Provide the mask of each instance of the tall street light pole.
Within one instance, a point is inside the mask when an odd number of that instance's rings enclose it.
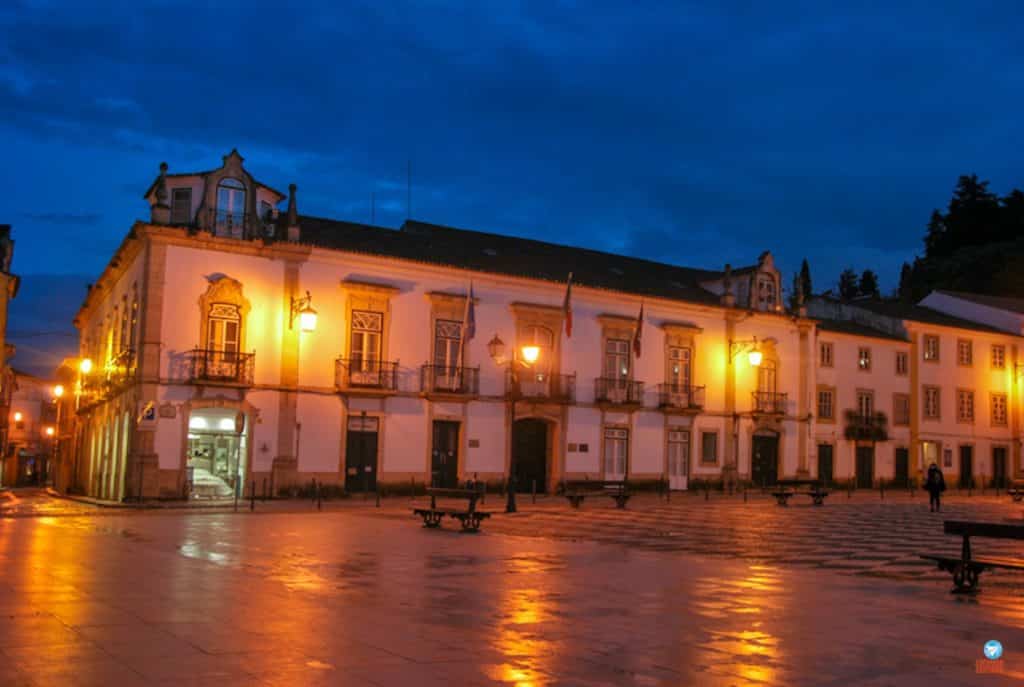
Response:
[[[488,345],[489,352],[492,358],[500,368],[508,364],[510,382],[512,387],[510,395],[510,432],[509,443],[510,447],[509,476],[507,484],[507,492],[506,513],[517,513],[516,499],[515,495],[517,483],[516,476],[516,449],[513,437],[516,413],[516,405],[519,394],[519,365],[531,369],[538,360],[540,349],[538,345],[525,345],[521,347],[519,356],[513,355],[512,359],[506,361],[504,353],[505,344],[496,333]]]

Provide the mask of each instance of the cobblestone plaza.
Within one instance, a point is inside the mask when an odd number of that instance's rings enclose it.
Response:
[[[463,534],[446,522],[440,531],[425,530],[410,513],[411,499],[330,501],[320,513],[308,502],[256,503],[256,512],[109,509],[29,494],[4,500],[0,529],[0,653],[3,685],[717,685],[914,685],[1013,684],[1024,676],[1024,607],[1019,600],[1024,576],[986,573],[976,597],[951,596],[949,577],[915,558],[920,551],[956,551],[959,541],[942,536],[942,519],[960,517],[997,521],[1021,517],[1021,507],[1004,496],[953,494],[941,514],[930,514],[920,494],[860,492],[833,494],[824,509],[798,503],[782,509],[766,496],[684,495],[665,502],[652,495],[634,498],[624,512],[595,497],[576,512],[554,497],[520,500],[520,514],[494,515],[477,535]],[[1006,649],[1003,676],[975,673],[985,641],[999,639]],[[976,550],[1010,552],[1014,548],[978,540]],[[502,503],[494,497],[483,508],[498,512]]]

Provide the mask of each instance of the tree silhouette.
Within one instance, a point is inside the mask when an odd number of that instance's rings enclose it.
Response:
[[[846,268],[840,275],[838,285],[838,291],[840,299],[846,301],[852,300],[858,296],[859,290],[858,278],[856,272],[851,268]]]
[[[877,275],[871,269],[866,269],[861,274],[858,286],[858,292],[860,296],[876,299],[880,298],[880,294]]]

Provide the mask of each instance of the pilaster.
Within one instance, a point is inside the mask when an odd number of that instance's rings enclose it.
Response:
[[[283,388],[279,393],[278,436],[278,455],[274,457],[272,467],[274,487],[292,485],[297,477],[297,457],[295,453],[298,394],[295,390],[299,380],[299,328],[291,325],[291,307],[292,299],[300,295],[299,284],[300,262],[286,261],[284,268],[282,310],[286,319],[282,332],[280,374],[280,383]]]

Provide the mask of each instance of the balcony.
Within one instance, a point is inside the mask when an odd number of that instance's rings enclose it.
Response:
[[[548,401],[556,403],[570,404],[575,402],[576,375],[552,374],[524,370],[514,376],[510,371],[506,373],[506,395],[513,399]]]
[[[420,370],[421,391],[424,395],[459,396],[475,396],[479,394],[479,367],[472,368],[453,366],[423,365]]]
[[[226,351],[198,349],[194,349],[186,354],[188,378],[190,382],[200,384],[216,384],[246,386],[252,386],[254,378],[254,353],[245,353]]]
[[[596,378],[595,383],[595,403],[622,406],[641,406],[643,399],[643,382],[629,380],[624,378]]]
[[[107,361],[102,368],[82,377],[80,404],[89,405],[101,402],[116,395],[134,379],[135,365],[134,350],[126,350]]]
[[[666,411],[698,411],[705,406],[705,386],[688,386],[670,383],[658,385],[659,407]]]
[[[217,209],[209,209],[207,226],[212,233],[217,236],[242,239],[266,238],[273,235],[275,228],[273,221],[268,217],[260,217],[248,213]]]
[[[889,440],[888,429],[888,419],[885,413],[877,412],[866,414],[862,413],[858,410],[846,410],[845,415],[846,425],[844,429],[844,437],[849,440],[854,441],[883,442]]]
[[[339,391],[360,392],[393,392],[397,390],[397,377],[398,361],[391,362],[368,359],[348,359],[340,358],[336,360],[335,375],[335,386]]]
[[[785,414],[788,399],[786,393],[756,391],[752,393],[752,408],[754,413]]]

